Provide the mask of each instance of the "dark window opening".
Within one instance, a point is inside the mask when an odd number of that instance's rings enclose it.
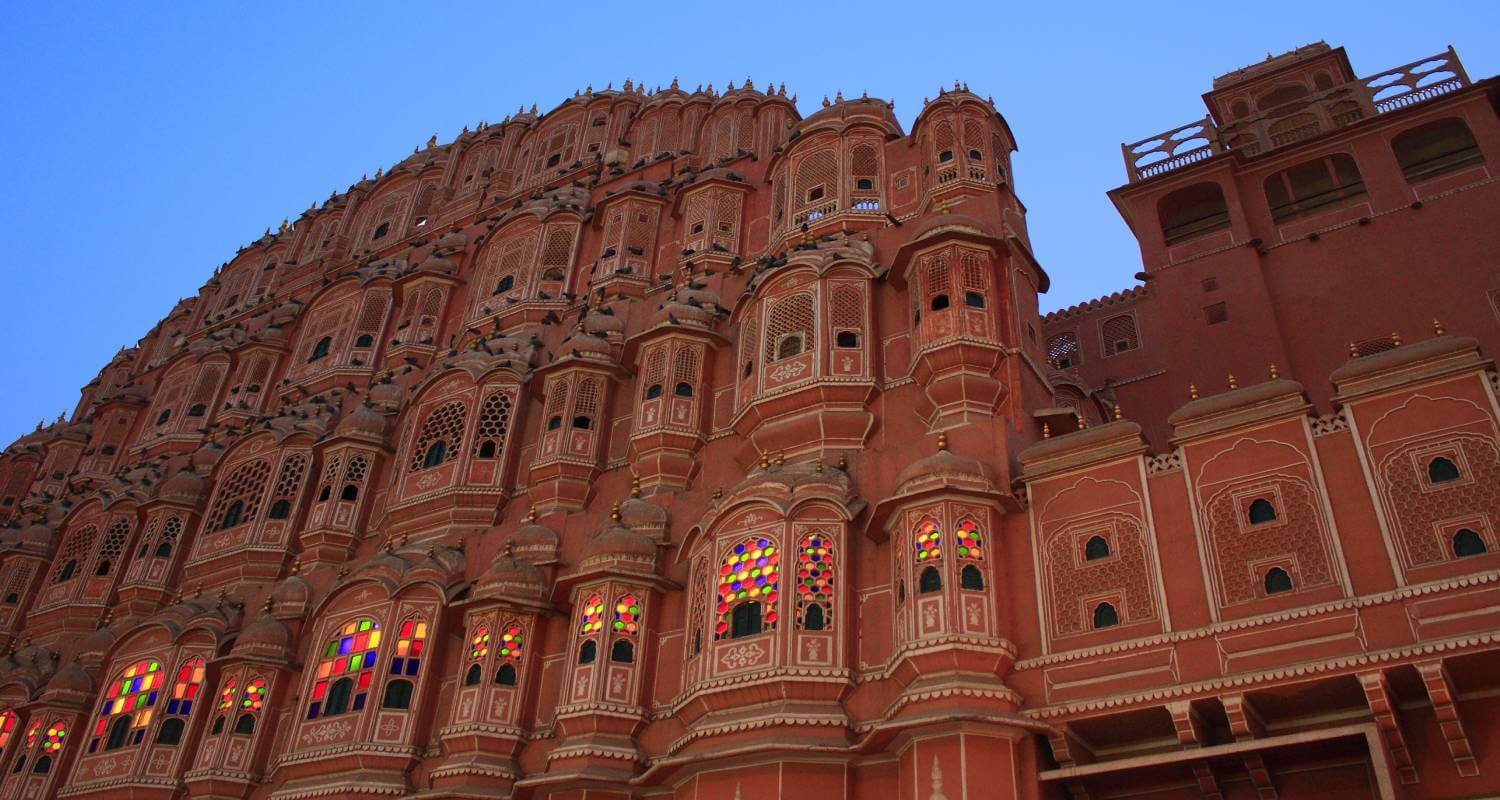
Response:
[[[549,156],[546,162],[546,167],[555,167],[560,163],[561,155],[559,154],[554,154]]]
[[[256,723],[255,717],[249,713],[245,713],[239,717],[235,724],[234,731],[235,734],[246,735],[253,734]]]
[[[357,499],[358,495],[358,487],[352,484],[350,484],[345,486],[341,492],[341,501],[353,501]]]
[[[1346,154],[1335,154],[1301,164],[1268,177],[1263,185],[1273,218],[1279,222],[1328,206],[1365,197],[1366,191],[1361,175],[1352,157]]]
[[[124,746],[129,732],[132,716],[126,715],[116,719],[109,727],[105,747],[105,751],[114,750]]]
[[[161,412],[156,419],[155,424],[157,426],[163,425],[170,419],[172,411],[168,409]]]
[[[222,733],[226,723],[226,718],[221,715],[215,719],[210,732],[215,735]]]
[[[776,356],[776,360],[782,360],[800,355],[804,350],[804,342],[801,334],[791,334],[783,337],[777,342]]]
[[[1273,567],[1266,572],[1264,580],[1264,588],[1267,595],[1290,591],[1293,587],[1290,575],[1283,569],[1279,567]]]
[[[362,334],[356,339],[354,347],[363,349],[373,347],[373,337],[369,334]]]
[[[290,513],[290,501],[283,499],[275,502],[271,507],[268,514],[268,518],[274,520],[283,520],[288,518]]]
[[[244,510],[244,503],[240,500],[235,500],[227,509],[220,527],[221,530],[229,529],[238,525],[242,522],[242,518]]]
[[[823,609],[821,605],[813,604],[807,608],[804,614],[803,626],[804,630],[811,631],[820,631],[825,629],[825,619]]]
[[[1432,460],[1428,466],[1428,475],[1430,483],[1436,484],[1458,480],[1461,476],[1459,470],[1451,460],[1443,457],[1439,457]]]
[[[664,388],[659,384],[653,384],[646,390],[646,400],[655,399],[661,397]]]
[[[1207,324],[1214,325],[1226,322],[1228,318],[1226,303],[1217,303],[1204,308],[1205,318]]]
[[[983,159],[982,152],[977,149],[969,149],[968,154],[971,161],[982,161]]]
[[[861,178],[856,181],[856,189],[860,191],[873,191],[873,180],[866,178]]]
[[[690,398],[694,396],[694,388],[690,383],[684,382],[678,382],[674,388],[674,395],[678,397]]]
[[[806,198],[807,202],[813,202],[822,199],[824,196],[824,187],[820,185],[808,189]]]
[[[986,301],[984,295],[979,292],[965,292],[965,305],[971,308],[982,309],[986,307]]]
[[[961,572],[961,588],[965,590],[980,591],[984,589],[984,581],[982,573],[976,565],[970,564],[965,566]]]
[[[1263,498],[1257,498],[1250,505],[1248,511],[1248,519],[1251,524],[1259,524],[1274,521],[1277,517],[1274,506],[1267,500]]]
[[[514,686],[517,682],[517,672],[514,665],[506,663],[497,670],[494,681],[495,685]]]
[[[950,150],[944,150],[939,155],[939,163],[946,163],[952,161],[954,157],[954,153]]]
[[[321,488],[318,499],[319,502],[323,502],[329,500],[331,496],[331,486],[326,485]]]
[[[95,576],[107,576],[110,572],[112,565],[110,559],[101,559],[96,566]]]
[[[1108,603],[1101,603],[1094,609],[1093,616],[1093,628],[1098,629],[1106,628],[1115,626],[1119,624],[1119,619],[1118,612],[1112,604]]]
[[[485,440],[481,445],[478,451],[478,458],[484,459],[495,458],[497,450],[497,443],[493,440]]]
[[[445,461],[447,445],[443,440],[437,440],[428,449],[425,455],[423,463],[423,469],[430,468],[440,465]]]
[[[62,583],[70,580],[74,573],[77,565],[76,560],[69,559],[63,566],[54,582],[55,583]]]
[[[17,592],[12,592],[5,595],[4,603],[8,605],[13,605],[18,604],[19,598]]]
[[[26,756],[23,752],[19,757],[13,769],[13,774],[20,773],[24,768],[26,761]]]
[[[327,356],[330,350],[332,342],[332,338],[328,336],[324,336],[316,343],[308,360],[310,362],[318,360]]]
[[[381,239],[388,234],[390,227],[390,222],[383,222],[376,227],[372,236],[372,241]]]
[[[1454,556],[1459,557],[1464,557],[1482,555],[1488,551],[1483,539],[1474,531],[1469,529],[1461,529],[1454,535],[1452,543]]]
[[[1107,540],[1099,536],[1094,536],[1087,541],[1085,547],[1085,559],[1090,561],[1107,558],[1111,555],[1111,550]]]
[[[1176,190],[1163,198],[1157,206],[1162,232],[1167,244],[1171,245],[1207,233],[1228,228],[1230,223],[1226,202],[1221,188],[1216,183],[1202,183]]]
[[[482,679],[482,671],[480,665],[476,663],[470,666],[465,675],[463,686],[473,686],[479,684]]]
[[[932,311],[939,311],[950,307],[950,300],[948,294],[938,294],[933,296],[930,302],[930,307]]]
[[[572,425],[573,428],[578,429],[587,430],[592,428],[592,419],[585,415],[578,415],[573,418]]]
[[[940,591],[942,588],[942,579],[941,574],[937,567],[933,566],[929,566],[922,571],[919,577],[919,593],[924,594]]]
[[[205,415],[206,411],[206,404],[198,403],[192,405],[186,414],[190,417],[201,417]]]
[[[52,763],[52,758],[49,756],[42,756],[35,764],[32,770],[33,774],[49,774]],[[17,765],[24,764],[24,758]]]
[[[610,660],[616,663],[634,663],[634,651],[633,644],[629,641],[621,639],[614,642],[611,649]]]
[[[734,608],[731,615],[730,638],[738,638],[761,633],[763,629],[761,603],[754,601],[748,601],[742,603]]]
[[[562,421],[561,416],[555,415],[549,419],[547,423],[547,430],[555,430],[561,427]]]
[[[851,331],[840,331],[835,338],[837,347],[846,349],[859,347],[859,335]]]
[[[172,550],[172,545],[168,542],[159,542],[154,552],[154,557],[159,558],[165,558],[170,557]]]
[[[403,710],[409,709],[413,690],[412,682],[402,679],[398,679],[387,682],[382,699],[382,708]]]
[[[577,663],[581,665],[594,663],[597,656],[597,643],[592,640],[584,642],[579,649],[577,659]]]
[[[753,362],[749,362],[747,361],[744,366],[743,373],[743,378],[749,378],[752,373],[753,366]]]
[[[514,287],[514,277],[510,275],[505,275],[498,282],[494,293],[499,293],[509,291]]]
[[[331,717],[348,711],[354,682],[349,678],[341,678],[333,683],[328,691],[322,713],[322,717]]]
[[[1447,118],[1425,124],[1399,134],[1392,140],[1392,148],[1407,180],[1418,181],[1484,162],[1484,157],[1467,125],[1458,118]]]
[[[176,745],[180,743],[185,724],[184,720],[180,718],[171,718],[162,723],[159,729],[156,742],[161,745]]]

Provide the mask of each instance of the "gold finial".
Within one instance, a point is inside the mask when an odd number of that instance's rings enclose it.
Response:
[[[395,536],[388,536],[384,548],[385,552],[390,553],[394,551],[395,547]]]
[[[290,575],[299,575],[302,567],[302,562],[300,557],[296,557],[292,563],[290,570]]]
[[[1189,391],[1191,401],[1199,399],[1199,391],[1195,384],[1190,384]]]
[[[846,470],[848,466],[848,462],[846,454],[840,454],[839,458],[836,464],[836,467],[842,470]]]
[[[1275,362],[1271,362],[1269,366],[1269,376],[1271,380],[1275,380],[1279,379],[1279,371]]]
[[[761,454],[760,465],[760,469],[765,470],[769,469],[770,465],[770,460],[768,454],[764,453]]]
[[[1080,412],[1078,416],[1078,430],[1086,430],[1088,427],[1088,421],[1086,413]]]
[[[712,495],[713,499],[721,499],[723,496],[723,491],[722,487],[716,487]]]
[[[432,558],[435,554],[435,545],[429,544],[424,551],[424,556],[428,558]]]
[[[455,549],[462,553],[466,551],[466,542],[465,537],[458,537],[455,544]]]
[[[338,570],[336,578],[341,582],[347,576],[349,572],[349,568],[347,566],[343,566]]]
[[[824,463],[821,457],[820,458],[815,459],[815,472],[821,473],[824,469]]]
[[[1116,403],[1113,407],[1113,418],[1116,422],[1123,418],[1123,413],[1120,404]]]
[[[785,450],[779,450],[776,457],[775,461],[775,465],[779,467],[785,464]]]
[[[537,510],[534,504],[529,507],[525,520],[527,523],[535,523],[537,516]]]
[[[1348,352],[1351,358],[1358,358],[1360,355],[1358,347],[1353,341],[1348,343]]]
[[[101,626],[107,626],[111,624],[113,620],[113,608],[107,608],[103,613],[100,623]]]
[[[262,604],[262,608],[263,612],[269,615],[273,612],[275,601],[273,597],[269,595],[267,595]]]
[[[203,592],[201,584],[195,584],[193,589],[194,593],[193,597],[196,599],[201,598]]]
[[[939,213],[945,215],[949,213],[950,207],[950,201],[946,198],[939,202]]]
[[[502,552],[505,557],[512,557],[513,553],[513,545],[512,541],[508,540],[504,543]]]
[[[1044,422],[1043,426],[1042,433],[1044,439],[1050,439],[1051,435],[1050,424]]]
[[[632,476],[630,496],[633,498],[639,498],[641,494],[641,484],[639,476]]]
[[[1238,388],[1238,384],[1237,380],[1232,373],[1227,376],[1227,381],[1229,389],[1233,390]]]
[[[619,501],[616,501],[613,505],[611,513],[611,519],[615,522],[619,522],[621,518]]]
[[[1434,334],[1438,336],[1442,336],[1446,334],[1446,330],[1438,318],[1433,318],[1433,326]]]
[[[939,431],[937,438],[937,446],[939,451],[943,451],[947,450],[947,437],[945,431]]]
[[[1400,335],[1398,332],[1392,332],[1390,336],[1392,342],[1394,346],[1399,347],[1402,343]]]

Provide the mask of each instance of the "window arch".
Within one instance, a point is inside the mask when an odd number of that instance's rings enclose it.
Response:
[[[399,628],[395,652],[390,662],[389,675],[400,675],[411,677],[418,675],[423,658],[425,642],[428,632],[428,622],[417,617],[411,617],[402,622]]]
[[[12,711],[8,710],[0,713],[0,753],[3,753],[6,746],[14,735],[14,731],[18,723],[18,716]]]
[[[1090,561],[1098,560],[1108,558],[1111,554],[1111,549],[1107,540],[1101,536],[1093,536],[1086,542],[1084,550],[1085,560]]]
[[[475,435],[475,458],[490,458],[497,457],[503,448],[507,435],[512,412],[512,400],[506,392],[494,392],[487,397],[481,405],[479,419]]]
[[[943,546],[941,529],[935,521],[928,520],[922,523],[917,527],[916,536],[914,543],[915,557],[918,562],[935,561],[941,559]]]
[[[611,648],[610,661],[617,663],[634,663],[634,643],[626,639],[617,639],[612,644]]]
[[[309,363],[319,360],[329,355],[332,343],[332,336],[323,336],[315,344],[308,358]]]
[[[152,719],[163,682],[160,662],[154,659],[140,659],[123,669],[115,680],[106,686],[87,752],[94,753],[103,743],[108,750],[140,742]]]
[[[1082,363],[1077,335],[1070,330],[1053,336],[1048,340],[1046,357],[1049,364],[1058,369],[1064,370],[1069,369]]]
[[[222,485],[206,530],[214,531],[228,529],[255,519],[267,487],[271,470],[270,462],[264,459],[254,459],[236,467]]]
[[[942,578],[940,570],[935,566],[928,566],[923,569],[919,576],[918,587],[919,593],[925,594],[934,592],[941,591],[942,587]]]
[[[1458,531],[1453,535],[1452,546],[1454,556],[1460,558],[1464,557],[1482,555],[1487,552],[1487,547],[1484,541],[1475,531],[1465,528]]]
[[[387,709],[405,710],[410,708],[413,691],[413,683],[405,679],[392,679],[386,685],[382,698],[381,707]]]
[[[325,645],[314,675],[315,679],[308,708],[307,719],[331,716],[350,710],[359,711],[364,708],[382,635],[379,624],[368,618],[360,618],[347,623]]]
[[[729,615],[729,621],[727,634],[730,639],[758,634],[766,630],[762,604],[757,601],[745,601],[735,606]]]
[[[1134,316],[1127,314],[1123,314],[1108,319],[1101,325],[1101,334],[1105,355],[1110,356],[1137,349],[1139,345],[1139,338]]]
[[[604,602],[601,595],[594,592],[585,603],[581,614],[580,629],[580,636],[591,636],[602,630],[604,624],[603,620]]]
[[[971,561],[984,561],[983,535],[974,521],[966,519],[960,522],[955,530],[956,540],[956,552],[959,559]]]
[[[479,684],[482,680],[483,671],[480,664],[474,663],[469,666],[466,672],[463,682],[463,686],[474,686]]]
[[[409,471],[416,472],[443,464],[457,457],[466,417],[466,408],[462,401],[454,400],[435,409],[428,415],[413,445]]]
[[[482,660],[489,654],[491,635],[487,625],[481,624],[470,635],[468,655],[469,660],[474,661]]]
[[[982,572],[976,564],[966,564],[961,571],[960,576],[960,587],[965,590],[976,591],[982,591],[984,588],[984,580]]]
[[[584,642],[580,647],[578,653],[577,664],[582,665],[591,664],[595,662],[597,658],[597,641],[590,639]]]
[[[195,657],[184,661],[175,674],[172,690],[165,709],[166,714],[169,718],[163,722],[156,741],[162,744],[175,744],[179,741],[183,730],[194,706],[205,676],[205,663],[203,659]],[[169,724],[175,722],[173,734],[167,730]]]
[[[1264,190],[1273,219],[1279,222],[1348,200],[1363,198],[1366,192],[1362,177],[1353,158],[1349,154],[1337,153],[1300,164],[1267,177],[1264,183]]]
[[[1162,233],[1168,246],[1207,233],[1230,227],[1230,220],[1223,191],[1217,183],[1205,182],[1175,190],[1161,199],[1158,204],[1158,211]]]
[[[513,686],[517,684],[517,671],[515,665],[511,663],[505,663],[500,666],[496,673],[494,681],[495,685],[508,686]]]
[[[1248,507],[1248,519],[1252,525],[1270,522],[1277,519],[1277,514],[1273,505],[1266,498],[1256,498]]]
[[[638,634],[641,615],[641,605],[634,594],[625,594],[615,601],[613,629],[617,634],[634,637]]]
[[[780,553],[775,541],[766,537],[751,537],[733,546],[722,558],[717,588],[718,598],[716,632],[716,639],[731,638],[750,634],[750,616],[754,617],[754,634],[764,630],[774,630],[778,619],[775,605],[778,597]],[[738,607],[754,603],[756,609],[735,613]]]
[[[803,291],[779,300],[770,306],[764,333],[763,361],[768,364],[806,352],[814,349],[815,341],[813,330],[815,315],[815,306],[812,293]]]
[[[1265,573],[1264,582],[1264,588],[1267,595],[1291,591],[1293,587],[1292,579],[1285,569],[1278,567],[1272,567]]]
[[[1098,629],[1112,627],[1119,624],[1119,615],[1114,605],[1107,602],[1096,605],[1093,614],[1093,628]]]
[[[98,526],[93,524],[81,526],[71,534],[59,557],[59,565],[54,573],[52,582],[56,584],[68,582],[75,576],[79,561],[91,554],[98,531]]]
[[[1428,465],[1428,476],[1430,484],[1438,484],[1458,480],[1461,476],[1459,469],[1450,459],[1443,457],[1438,457],[1431,460]]]
[[[825,534],[813,534],[804,537],[798,545],[798,568],[796,585],[797,623],[801,629],[811,631],[825,630],[832,622],[832,601],[834,590],[835,566],[833,544]]]
[[[1412,182],[1484,162],[1484,158],[1472,133],[1464,121],[1458,118],[1447,118],[1430,122],[1400,133],[1392,141],[1392,148],[1407,180]]]

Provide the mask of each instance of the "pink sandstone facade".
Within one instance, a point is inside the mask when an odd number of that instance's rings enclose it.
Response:
[[[1203,120],[1123,148],[1129,182],[1109,194],[1141,244],[1141,286],[1043,316],[1048,277],[1035,259],[1010,162],[1017,143],[993,104],[960,85],[940,93],[904,132],[885,100],[838,98],[804,119],[781,88],[593,90],[423,148],[251,243],[85,387],[75,412],[9,445],[0,469],[0,798],[517,798],[559,800],[1482,797],[1500,793],[1500,378],[1500,83],[1470,80],[1453,51],[1361,79],[1341,49],[1317,43],[1215,79]]]

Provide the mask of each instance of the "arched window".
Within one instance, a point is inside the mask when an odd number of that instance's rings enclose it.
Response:
[[[505,663],[500,666],[496,673],[494,681],[495,685],[510,686],[514,686],[517,682],[517,672],[515,666],[510,663]]]
[[[961,572],[961,588],[965,590],[976,591],[980,591],[984,589],[984,581],[982,573],[976,565],[969,564],[964,566]]]
[[[851,331],[841,331],[836,334],[835,341],[838,348],[850,349],[859,347],[859,337],[858,333]]]
[[[584,415],[578,415],[573,418],[572,428],[583,430],[587,430],[592,428],[592,421],[591,417]]]
[[[611,649],[610,660],[617,663],[634,663],[634,646],[632,642],[624,639],[618,639],[613,644]]]
[[[92,754],[103,743],[106,749],[115,749],[129,743],[139,743],[152,719],[160,692],[164,682],[160,662],[153,659],[141,659],[129,665],[106,687],[88,750]]]
[[[578,652],[577,664],[584,665],[594,663],[597,657],[597,642],[593,640],[587,640],[581,646]]]
[[[234,727],[234,733],[240,735],[246,735],[253,734],[256,724],[256,719],[254,715],[246,713],[239,716]]]
[[[444,404],[431,412],[426,418],[411,449],[409,471],[415,472],[434,467],[454,458],[458,455],[466,422],[467,410],[463,402],[455,400]]]
[[[1276,520],[1277,516],[1274,506],[1267,500],[1263,498],[1257,498],[1250,505],[1248,511],[1248,519],[1251,524],[1260,524]]]
[[[1355,161],[1350,155],[1339,153],[1300,164],[1270,176],[1264,181],[1264,189],[1273,218],[1279,222],[1328,206],[1365,197],[1365,186]]]
[[[1230,220],[1223,192],[1217,183],[1205,182],[1175,190],[1161,199],[1158,205],[1158,211],[1162,232],[1167,244],[1171,245],[1207,233],[1228,228]]]
[[[220,529],[225,530],[235,527],[241,524],[244,510],[244,502],[238,499],[231,502],[224,514]]]
[[[979,561],[984,560],[983,536],[976,523],[971,520],[964,520],[957,525],[955,530],[956,544],[956,552],[960,560]]]
[[[202,403],[196,403],[189,407],[187,414],[190,417],[201,417],[205,415],[206,411],[206,405]]]
[[[524,641],[523,632],[519,624],[509,623],[501,627],[500,643],[497,652],[499,659],[518,663],[524,651]]]
[[[561,415],[555,415],[548,419],[547,428],[549,430],[556,430],[561,427],[562,419]]]
[[[286,520],[289,516],[291,506],[290,501],[283,499],[275,502],[271,507],[268,514],[268,519],[275,520]]]
[[[1471,131],[1462,119],[1447,118],[1427,123],[1403,132],[1392,139],[1392,148],[1407,180],[1416,181],[1484,162],[1484,158]]]
[[[390,222],[383,222],[375,228],[372,237],[372,241],[381,239],[388,234],[390,227]]]
[[[776,346],[776,360],[782,360],[800,355],[805,349],[802,334],[787,334],[779,339]]]
[[[315,345],[308,359],[309,363],[322,359],[328,355],[332,344],[332,336],[323,336]]]
[[[1111,554],[1110,546],[1107,540],[1100,536],[1093,536],[1087,542],[1084,549],[1085,559],[1089,561],[1098,560],[1108,558]]]
[[[1119,624],[1119,619],[1118,612],[1112,604],[1105,602],[1097,605],[1093,613],[1093,629],[1101,629],[1115,626]]]
[[[1101,327],[1101,336],[1103,348],[1106,356],[1110,356],[1137,349],[1139,345],[1139,339],[1134,316],[1127,314],[1113,317],[1105,321]]]
[[[476,663],[471,665],[466,672],[463,684],[465,686],[474,686],[479,684],[482,680],[482,669],[480,664]]]
[[[942,533],[936,522],[930,521],[925,521],[918,526],[914,543],[915,549],[915,557],[918,562],[941,559],[942,555]]]
[[[1290,591],[1293,587],[1290,575],[1283,569],[1279,567],[1273,567],[1266,571],[1264,579],[1264,587],[1267,595]]]
[[[663,388],[661,384],[653,384],[646,390],[646,399],[656,399],[662,396],[663,392]]]
[[[63,583],[69,581],[76,570],[77,564],[76,560],[69,559],[58,572],[57,576],[54,580],[54,583]]]
[[[690,398],[694,396],[694,389],[691,383],[685,382],[678,382],[674,388],[674,394],[679,397]]]
[[[473,632],[470,637],[468,657],[472,662],[484,659],[488,654],[490,646],[491,636],[487,625],[480,625]]]
[[[373,344],[373,338],[371,334],[361,334],[356,340],[354,346],[361,349],[370,348]]]
[[[11,739],[18,721],[16,714],[12,711],[0,712],[0,753],[3,753],[4,749]]]
[[[158,730],[156,743],[160,745],[176,745],[180,743],[186,721],[181,718],[173,718],[165,720]]]
[[[1067,331],[1050,338],[1047,343],[1047,351],[1046,355],[1048,363],[1057,369],[1064,370],[1070,369],[1081,363],[1079,344],[1075,333]]]
[[[513,275],[504,275],[499,280],[493,293],[500,293],[509,291],[514,288],[515,281]]]
[[[942,587],[942,579],[940,570],[935,566],[928,566],[919,574],[919,593],[925,594],[934,592],[941,591]]]
[[[613,630],[618,634],[632,637],[638,634],[641,612],[641,605],[633,594],[627,594],[617,599],[614,612]]]
[[[393,675],[416,676],[419,672],[424,653],[425,641],[428,631],[427,622],[417,618],[409,618],[400,624],[395,652],[390,663],[389,674]]]
[[[775,604],[779,596],[779,570],[780,552],[774,541],[764,537],[753,537],[734,545],[722,559],[717,587],[718,601],[717,610],[716,639],[734,638],[751,634],[734,630],[748,631],[751,626],[756,634],[762,630],[774,630],[778,617]],[[736,612],[737,608],[751,604],[756,605],[753,611]],[[767,605],[763,613],[760,605],[763,601]]]
[[[386,685],[381,704],[382,708],[404,710],[410,708],[413,686],[412,682],[404,679],[390,680]]]
[[[331,716],[351,710],[361,711],[365,706],[382,635],[379,625],[369,618],[349,621],[325,644],[317,667],[306,719]]]
[[[930,303],[930,307],[932,311],[937,311],[946,309],[950,307],[950,300],[948,294],[937,294],[932,297]]]
[[[341,501],[353,501],[357,499],[358,495],[358,487],[352,483],[344,487],[340,496]]]
[[[1428,472],[1429,482],[1435,484],[1458,480],[1461,476],[1457,466],[1449,459],[1442,457],[1432,459],[1428,466]]]
[[[795,585],[798,620],[802,629],[811,631],[824,630],[831,622],[831,616],[835,571],[833,544],[825,534],[813,534],[803,538],[799,544],[797,555],[797,576]]]
[[[1487,553],[1487,547],[1483,540],[1475,531],[1468,529],[1461,529],[1453,536],[1452,545],[1455,557],[1464,557],[1481,555]]]
[[[422,468],[427,469],[441,465],[446,459],[447,447],[446,442],[439,440],[432,443],[426,452],[423,461]]]
[[[211,727],[211,735],[219,735],[223,731],[226,721],[226,717],[223,715],[219,715],[215,719]]]
[[[158,733],[158,744],[176,744],[180,737],[194,706],[205,676],[205,662],[200,658],[191,658],[184,662],[178,669],[174,678],[171,694],[164,711],[169,718],[164,722]],[[168,725],[176,722],[176,739],[169,741],[165,740]]]
[[[965,305],[970,308],[983,309],[986,307],[986,302],[985,297],[981,292],[969,291],[965,293]]]

